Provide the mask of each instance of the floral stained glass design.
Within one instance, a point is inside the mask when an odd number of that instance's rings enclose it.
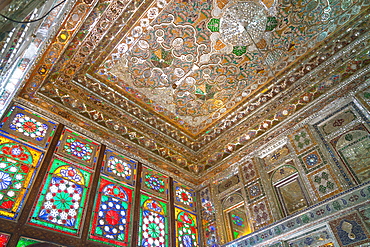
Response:
[[[197,225],[196,220],[196,216],[190,213],[175,207],[176,225],[176,246],[181,247],[193,247],[198,246]]]
[[[44,139],[48,129],[48,126],[45,124],[40,122],[33,118],[29,117],[22,113],[17,113],[12,121],[9,126],[12,130],[16,131],[23,134],[24,135],[33,138],[38,141],[40,141]]]
[[[153,199],[143,193],[141,196],[141,213],[139,234],[139,246],[146,247],[168,247],[168,233],[167,210],[167,205],[163,202],[159,200]]]
[[[33,181],[33,176],[43,155],[41,151],[32,148],[15,142],[11,142],[12,140],[0,135],[0,210],[0,216],[9,219],[15,219],[18,215],[21,209],[24,200]]]
[[[123,246],[128,246],[131,237],[128,234],[131,211],[131,204],[133,193],[131,188],[117,183],[109,179],[101,178],[99,185],[99,192],[97,196],[91,230],[90,239],[107,244]]]
[[[0,126],[3,132],[17,136],[26,141],[32,142],[38,145],[44,149],[49,143],[56,127],[56,124],[41,117],[25,109],[18,106],[13,106],[6,116],[3,120]]]
[[[168,189],[168,178],[150,169],[146,168],[144,168],[142,179],[143,181],[143,189],[145,190],[163,197],[163,196],[167,197]]]
[[[121,155],[117,154],[112,151],[108,150],[106,150],[106,156],[104,164],[104,172],[108,175],[113,177],[119,180],[124,181],[132,185],[135,177],[135,170],[137,163],[136,161],[132,160]]]
[[[174,183],[175,195],[175,203],[186,207],[187,208],[192,209],[194,212],[195,208],[195,195],[193,190],[182,185],[175,181]]]
[[[96,153],[99,147],[99,145],[87,139],[83,138],[76,133],[69,130],[64,130],[63,136],[59,147],[58,148],[57,153],[61,153],[65,156],[74,160],[82,164],[92,167],[92,165],[96,160]]]
[[[62,160],[55,158],[54,159],[49,169],[49,174],[44,183],[41,194],[38,199],[30,220],[31,224],[39,225],[59,231],[68,233],[76,236],[78,233],[84,209],[83,205],[85,204],[87,195],[87,187],[89,184],[91,174],[85,170],[77,168]]]

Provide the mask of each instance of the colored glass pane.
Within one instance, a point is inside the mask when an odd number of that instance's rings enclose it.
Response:
[[[7,246],[7,242],[9,241],[10,236],[8,234],[0,233],[0,247],[5,247]]]
[[[143,170],[142,181],[142,189],[163,197],[167,198],[168,188],[168,177],[165,176],[155,171],[148,168],[144,168]]]
[[[82,141],[72,136],[68,136],[65,141],[63,148],[64,152],[84,161],[88,161],[91,160],[92,152],[93,151],[92,146],[88,143]]]
[[[176,224],[176,246],[181,247],[193,247],[198,246],[197,228],[196,217],[195,215],[189,213],[178,208],[175,208]]]
[[[55,158],[54,159],[49,169],[49,173],[44,183],[41,194],[34,209],[32,218],[30,220],[31,224],[38,224],[50,228],[76,235],[78,232],[84,208],[83,207],[86,201],[87,189],[90,179],[90,173],[82,169],[77,168],[62,160]]]
[[[57,152],[62,154],[67,157],[77,161],[77,162],[91,166],[96,159],[96,153],[100,145],[89,140],[84,138],[73,132],[69,130],[64,130],[64,131],[60,145],[58,148]]]
[[[109,150],[106,150],[106,155],[104,165],[104,172],[108,175],[131,184],[133,184],[134,179],[135,175],[135,170],[137,163],[136,161],[130,159]]]
[[[21,107],[17,106],[13,106],[4,119],[0,125],[2,131],[19,137],[25,141],[29,141],[36,144],[43,148],[45,148],[49,143],[56,127],[56,124],[41,117]]]
[[[175,196],[175,203],[178,204],[182,205],[188,208],[195,210],[195,195],[193,190],[188,188],[184,186],[179,184],[178,182],[174,182]]]
[[[17,245],[17,247],[23,247],[38,243],[42,243],[41,241],[27,238],[21,237],[18,242]]]
[[[20,237],[19,241],[18,242],[16,247],[23,247],[36,244],[41,243],[45,244],[41,246],[51,246],[51,244],[50,242],[47,242],[39,240],[23,237]],[[61,245],[60,245],[52,244],[52,246],[63,246]]]
[[[165,191],[165,184],[164,180],[160,177],[152,174],[146,174],[144,182],[145,186],[148,188],[159,192],[162,193]]]
[[[132,196],[133,194],[132,190],[126,186],[117,183],[112,180],[101,178],[99,185],[99,191],[95,206],[95,210],[92,223],[90,239],[100,242],[114,245],[127,246],[129,242],[130,238],[128,234],[129,227]]]
[[[15,142],[10,142],[12,140],[0,135],[0,159],[0,215],[5,218],[14,219],[18,216],[24,200],[33,181],[33,176],[37,168],[42,157],[42,153],[37,150]]]
[[[168,247],[168,224],[166,216],[167,214],[167,207],[165,203],[159,200],[153,199],[143,194],[141,196],[141,212],[139,234],[139,245],[146,247]]]
[[[33,138],[38,141],[42,141],[47,133],[48,127],[46,124],[40,122],[35,119],[25,115],[24,113],[17,113],[13,119],[9,126],[9,128],[20,133],[21,133],[26,136]]]

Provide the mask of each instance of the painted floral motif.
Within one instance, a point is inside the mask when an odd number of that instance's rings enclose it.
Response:
[[[162,179],[158,176],[151,174],[146,174],[144,183],[147,188],[154,190],[160,193],[163,193],[165,190],[165,183],[163,179]]]
[[[89,144],[81,141],[74,137],[70,136],[68,136],[63,147],[63,151],[83,161],[90,161],[92,157],[93,147]]]
[[[131,165],[124,161],[119,159],[114,156],[110,156],[108,160],[108,172],[110,172],[114,174],[119,177],[126,178],[124,179],[130,180],[132,175],[132,169]]]
[[[175,210],[177,211],[181,211],[178,213],[176,226],[177,230],[177,246],[182,247],[193,247],[198,246],[197,243],[197,233],[195,220],[194,220],[192,215],[188,213],[178,209]]]
[[[9,128],[20,133],[23,133],[24,136],[30,137],[38,141],[42,141],[47,133],[48,127],[47,125],[40,122],[33,118],[31,118],[22,113],[17,113],[12,121],[9,126]]]
[[[177,186],[176,189],[176,201],[183,204],[188,206],[193,207],[193,197],[191,193],[183,188],[179,186]]]

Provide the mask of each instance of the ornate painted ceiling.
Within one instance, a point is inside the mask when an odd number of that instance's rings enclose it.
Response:
[[[335,86],[336,78],[319,80],[326,75],[325,64],[329,66],[332,57],[363,34],[367,28],[368,0],[257,0],[253,1],[201,0],[190,1],[186,0],[77,0],[58,32],[44,51],[20,94],[22,100],[55,114],[136,155],[191,182],[198,183],[221,169],[221,165],[239,158],[233,154],[248,146],[259,136],[265,133]],[[361,44],[354,47],[360,50]]]

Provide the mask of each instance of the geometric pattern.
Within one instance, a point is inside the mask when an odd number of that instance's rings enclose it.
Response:
[[[49,166],[48,174],[44,180],[43,185],[31,213],[30,224],[42,226],[49,229],[73,235],[79,235],[80,227],[84,214],[90,180],[91,173],[81,168],[77,168],[69,163],[58,158],[54,157]]]
[[[23,205],[23,203],[33,183],[35,173],[36,173],[42,159],[43,155],[41,151],[19,143],[14,140],[1,135],[0,136],[0,216],[9,219],[16,219]]]
[[[175,207],[176,229],[176,246],[181,247],[194,247],[199,246],[198,244],[197,227],[196,216],[180,209]]]
[[[37,145],[42,148],[46,148],[50,142],[55,129],[56,128],[56,124],[29,111],[19,106],[13,106],[6,116],[0,124],[1,131],[11,135],[16,136],[25,141],[30,142]]]
[[[272,218],[267,200],[265,199],[262,200],[249,206],[251,212],[253,216],[252,219],[252,221],[254,225],[254,229],[256,230],[271,223],[272,223]]]
[[[136,176],[136,169],[137,163],[136,161],[107,149],[105,152],[105,158],[103,162],[103,167],[102,172],[103,172],[108,175],[121,181],[124,181],[131,185],[134,183]]]
[[[248,162],[242,166],[242,173],[244,178],[244,182],[247,183],[248,183],[257,177],[258,174],[256,169],[254,167],[253,163],[250,161]]]
[[[168,177],[161,174],[162,173],[156,172],[156,171],[149,168],[143,167],[142,175],[141,180],[141,189],[145,190],[149,192],[157,195],[166,199],[168,195]]]
[[[133,194],[132,189],[123,185],[116,183],[112,180],[109,180],[104,178],[100,178],[99,187],[99,192],[95,200],[95,207],[89,238],[92,240],[107,244],[125,246],[130,242],[130,237],[128,233],[130,220],[132,195]]]
[[[325,160],[321,151],[319,148],[315,148],[310,150],[305,153],[300,155],[299,158],[302,164],[302,166],[306,174],[313,171],[327,163],[327,161]]]
[[[303,152],[314,145],[315,143],[310,132],[307,127],[303,127],[291,135],[289,137],[292,144],[297,153],[298,154]]]
[[[357,213],[350,214],[335,220],[329,222],[330,226],[336,237],[340,246],[344,246],[348,247],[359,246],[362,244],[370,242],[369,235],[366,229]]]
[[[314,172],[310,173],[307,177],[315,191],[315,193],[319,199],[320,200],[326,199],[327,198],[333,195],[338,193],[341,188],[336,178],[334,177],[332,172],[330,168],[326,166]]]
[[[159,200],[155,200],[144,194],[141,194],[141,214],[139,226],[139,246],[146,247],[168,247],[168,231],[167,210],[167,204]]]
[[[248,202],[250,202],[254,201],[259,198],[260,198],[265,195],[262,185],[260,180],[258,180],[252,184],[247,186],[246,189],[247,199],[248,197]]]
[[[175,204],[177,204],[184,207],[189,209],[195,212],[195,191],[175,181],[174,182],[175,200]]]
[[[83,137],[75,132],[67,129],[64,129],[59,142],[56,152],[63,155],[65,157],[92,168],[97,159],[98,152],[100,148],[100,144],[93,142],[93,141]]]

